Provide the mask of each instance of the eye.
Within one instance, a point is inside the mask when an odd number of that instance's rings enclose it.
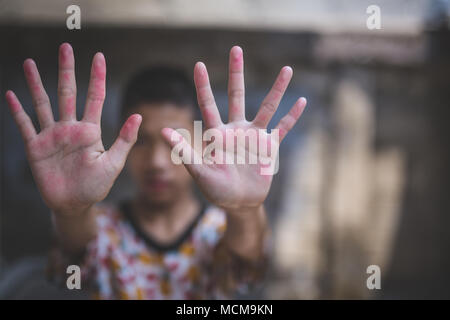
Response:
[[[138,136],[138,138],[135,145],[149,148],[147,147],[152,147],[154,143],[154,139],[150,136],[146,135],[141,135],[143,136]]]
[[[139,135],[135,144],[136,145],[143,145],[145,142],[145,137],[140,136]]]

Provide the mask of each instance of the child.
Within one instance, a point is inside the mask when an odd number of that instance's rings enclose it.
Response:
[[[105,93],[106,64],[102,53],[94,55],[84,115],[80,121],[76,119],[76,90],[73,49],[65,42],[59,49],[59,67],[58,100],[60,119],[55,121],[35,63],[30,58],[24,62],[24,70],[40,125],[38,133],[13,92],[8,90],[6,97],[11,112],[22,134],[33,175],[45,203],[51,210],[61,254],[65,259],[64,269],[75,262],[82,267],[82,287],[102,299],[189,299],[230,297],[239,289],[256,280],[263,264],[268,231],[263,203],[270,189],[272,176],[260,175],[260,164],[215,164],[208,163],[176,165],[172,160],[171,151],[182,140],[172,128],[183,128],[193,131],[194,103],[192,83],[178,70],[167,68],[157,68],[144,71],[131,80],[125,91],[122,113],[127,118],[117,139],[109,150],[105,151],[101,138],[100,122]],[[214,128],[223,133],[240,129],[265,129],[276,109],[292,76],[292,68],[283,68],[253,121],[245,120],[243,61],[242,49],[236,46],[231,49],[229,63],[229,122],[223,124],[213,97],[205,64],[198,62],[193,70],[198,103],[206,128]],[[137,192],[133,198],[116,207],[98,204],[105,198],[128,158],[127,166],[136,185]],[[282,140],[299,118],[307,102],[301,97],[276,127]],[[192,186],[193,179],[211,205],[203,206],[195,196]]]

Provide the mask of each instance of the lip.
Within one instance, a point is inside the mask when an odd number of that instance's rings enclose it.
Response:
[[[170,184],[169,180],[165,179],[157,178],[150,178],[145,180],[145,186],[149,189],[154,192],[161,192],[166,190],[169,188]]]

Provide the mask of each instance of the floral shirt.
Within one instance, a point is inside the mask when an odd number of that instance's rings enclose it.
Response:
[[[232,293],[247,289],[247,283],[254,275],[248,276],[254,272],[243,272],[246,268],[235,261],[228,263],[227,256],[220,248],[220,242],[226,227],[226,220],[224,212],[214,207],[203,208],[196,218],[177,241],[167,246],[162,246],[144,233],[133,219],[128,205],[124,204],[119,208],[103,206],[97,212],[97,237],[89,243],[80,263],[81,273],[81,286],[99,299],[182,299],[229,298]],[[59,248],[56,260],[61,277],[68,277],[62,270],[73,262]],[[51,267],[55,270],[55,263],[51,263]],[[254,270],[262,268],[255,266]]]

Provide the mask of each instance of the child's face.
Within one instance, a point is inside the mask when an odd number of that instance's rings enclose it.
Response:
[[[193,116],[190,108],[181,108],[169,103],[163,104],[159,103],[150,105],[143,104],[139,106],[133,111],[142,115],[143,120],[139,130],[138,139],[135,145],[130,152],[128,159],[128,168],[135,183],[138,189],[139,195],[144,197],[150,205],[164,205],[178,200],[191,186],[191,177],[183,165],[175,165],[171,159],[171,148],[163,139],[161,135],[161,129],[165,127],[174,128],[185,128],[192,132],[193,126]]]

